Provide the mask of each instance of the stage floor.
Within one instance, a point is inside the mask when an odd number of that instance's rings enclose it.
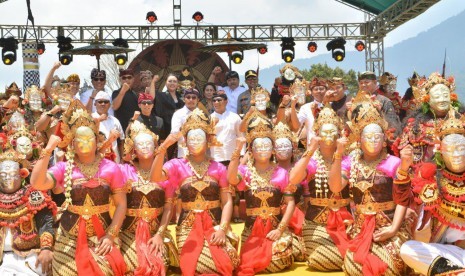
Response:
[[[322,275],[341,276],[345,274],[341,272],[321,272],[311,271],[305,263],[299,262],[295,262],[291,268],[283,272],[270,274],[271,275],[293,276],[302,275],[317,276]],[[235,233],[239,236],[243,229],[244,225],[243,223],[235,224],[233,222],[232,226],[234,234]],[[171,232],[173,237],[175,237],[175,225],[171,225],[168,227]],[[171,275],[178,275],[176,274],[168,274]],[[264,274],[259,274],[262,275],[266,275]]]

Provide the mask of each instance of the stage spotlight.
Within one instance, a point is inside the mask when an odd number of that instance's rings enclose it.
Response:
[[[338,62],[340,62],[344,60],[345,56],[345,46],[344,46],[346,43],[345,39],[341,37],[334,39],[327,43],[326,47],[328,51],[332,51],[332,57]]]
[[[192,19],[194,19],[197,23],[201,22],[204,18],[203,14],[199,11],[198,11],[194,13],[192,17]]]
[[[308,48],[308,52],[309,51],[312,53],[316,51],[318,47],[316,43],[314,42],[309,42],[307,48]]]
[[[127,53],[123,53],[115,55],[115,61],[119,66],[126,64],[128,57]],[[117,38],[112,42],[113,46],[118,47],[125,48],[129,48],[129,46],[127,40],[121,38]]]
[[[146,18],[147,21],[152,24],[153,23],[157,21],[158,19],[156,15],[153,11],[151,11],[147,13]]]
[[[263,46],[265,47],[261,47],[257,49],[260,54],[262,54],[262,55],[267,53],[268,51],[267,46]]]
[[[127,59],[127,54],[123,53],[125,54],[121,54],[115,55],[115,61],[119,66],[124,65],[126,64],[128,57]]]
[[[294,47],[295,45],[294,38],[290,37],[285,37],[281,38],[282,42],[280,46],[282,47],[282,59],[287,63],[288,63],[292,62],[295,56]]]
[[[18,41],[13,37],[7,37],[9,38],[4,38],[0,39],[0,47],[2,47],[2,60],[5,65],[9,65],[13,64],[16,60],[17,57],[16,52],[17,48],[18,50]]]
[[[41,42],[37,44],[37,52],[40,56],[41,55],[45,52],[45,44]]]
[[[355,49],[360,52],[361,51],[365,50],[365,45],[363,41],[357,41],[355,45]]]
[[[72,40],[71,38],[62,36],[58,36],[57,39],[59,51],[59,58],[60,62],[64,65],[68,65],[72,62],[73,58],[73,54],[71,54],[67,52],[75,47],[71,44]]]
[[[243,59],[243,52],[241,51],[234,51],[236,52],[232,52],[231,57],[230,57],[232,62],[236,64],[238,64],[242,63]]]

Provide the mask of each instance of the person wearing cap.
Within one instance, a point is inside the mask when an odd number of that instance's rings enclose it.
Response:
[[[239,95],[237,105],[237,114],[246,114],[249,109],[250,109],[251,103],[251,93],[250,91],[258,86],[258,75],[256,71],[252,70],[247,70],[245,73],[245,81],[248,87],[248,89]]]
[[[126,130],[130,120],[133,116],[135,111],[140,111],[138,103],[138,93],[132,89],[134,82],[134,73],[132,69],[120,70],[120,77],[121,87],[117,90],[113,91],[112,97],[113,101],[112,105],[114,112],[115,116],[120,122],[124,130]]]
[[[229,111],[236,113],[238,109],[238,102],[239,96],[247,89],[244,87],[239,85],[239,74],[235,71],[227,71],[225,78],[228,85],[224,87],[220,86],[217,87],[217,91],[224,91],[228,97],[228,104],[226,108]],[[222,72],[221,67],[216,66],[213,70],[207,82],[215,82],[216,76]]]
[[[145,125],[148,129],[154,133],[159,136],[162,128],[163,128],[163,119],[155,115],[152,111],[154,104],[154,100],[152,96],[148,93],[139,93],[138,103],[141,111],[142,112],[136,111],[133,117],[133,120],[137,120]]]
[[[99,122],[99,132],[103,133],[107,139],[110,137],[110,133],[113,129],[120,133],[120,138],[112,142],[112,151],[116,154],[114,162],[119,163],[121,159],[122,145],[123,145],[122,141],[124,141],[124,132],[120,122],[117,118],[109,114],[109,110],[111,109],[111,98],[107,93],[103,91],[99,91],[95,96],[94,103],[96,111],[92,113],[92,117],[96,118]]]
[[[92,87],[81,93],[79,97],[80,101],[86,106],[87,110],[91,113],[96,111],[96,105],[94,104],[95,98],[98,92],[102,91],[108,94],[111,100],[112,93],[106,86],[106,74],[105,70],[98,70],[97,68],[93,68],[91,72],[91,79]],[[111,115],[115,115],[112,107],[108,112]]]
[[[377,93],[378,88],[376,76],[374,72],[369,71],[365,71],[358,76],[359,90],[364,91],[370,95],[374,95],[376,100],[381,104],[381,110],[383,113],[385,119],[388,123],[389,129],[394,130],[395,137],[401,133],[401,124],[398,116],[391,101],[386,97],[381,95]]]
[[[185,122],[188,115],[195,109],[196,109],[200,99],[200,94],[198,90],[194,89],[184,89],[183,92],[185,105],[180,109],[175,112],[172,117],[171,124],[171,134],[176,134],[180,132],[182,126]],[[185,141],[183,136],[181,136],[178,141],[178,145],[177,158],[181,158],[185,156],[186,149],[185,148]],[[174,158],[174,156],[167,156],[170,158]]]

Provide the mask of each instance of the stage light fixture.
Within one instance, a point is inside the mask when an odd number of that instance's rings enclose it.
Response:
[[[312,53],[316,51],[318,47],[316,43],[314,42],[309,42],[307,47],[308,51]]]
[[[74,47],[71,42],[72,42],[72,38],[62,36],[58,36],[57,39],[59,51],[58,56],[59,54],[59,61],[64,65],[69,65],[73,60],[73,55],[67,52],[70,50],[74,48]]]
[[[361,51],[365,50],[365,45],[363,41],[357,41],[355,45],[355,49],[360,52]]]
[[[282,47],[281,51],[282,55],[282,59],[287,63],[289,63],[293,61],[295,56],[294,46],[295,46],[294,38],[290,37],[285,37],[281,38],[282,42],[280,46]]]
[[[13,37],[7,37],[9,38],[4,38],[0,39],[0,47],[2,47],[2,60],[5,65],[9,65],[13,64],[16,60],[17,58],[16,51],[18,48],[18,44],[19,42]]]
[[[119,66],[124,65],[125,65],[128,59],[128,57],[127,53],[123,53],[115,55],[115,61]],[[125,48],[129,48],[128,41],[122,38],[117,38],[112,42],[113,46],[118,47]]]
[[[158,20],[157,15],[152,11],[151,11],[147,13],[146,18],[147,21],[152,24]]]
[[[243,52],[241,51],[234,51],[236,52],[232,52],[231,57],[230,57],[232,62],[236,64],[238,64],[242,63],[243,59]]]
[[[328,51],[332,51],[332,57],[338,62],[340,62],[344,60],[345,56],[345,46],[344,46],[346,43],[345,39],[341,37],[337,37],[339,38],[334,39],[327,43],[326,47]]]
[[[192,19],[194,19],[197,23],[201,22],[204,18],[203,14],[199,11],[198,11],[194,13],[192,17]]]
[[[267,53],[268,51],[267,46],[263,46],[265,47],[261,47],[257,49],[260,54],[262,54],[262,55]]]
[[[37,44],[37,52],[40,56],[41,55],[45,52],[45,44],[41,42]]]
[[[126,64],[128,57],[127,59],[127,54],[117,54],[119,55],[115,55],[115,61],[119,66],[124,65]]]

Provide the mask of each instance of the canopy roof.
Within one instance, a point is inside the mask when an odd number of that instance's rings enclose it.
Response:
[[[379,14],[384,11],[388,8],[393,4],[399,0],[340,0],[340,2],[344,2],[348,4],[374,14]]]

